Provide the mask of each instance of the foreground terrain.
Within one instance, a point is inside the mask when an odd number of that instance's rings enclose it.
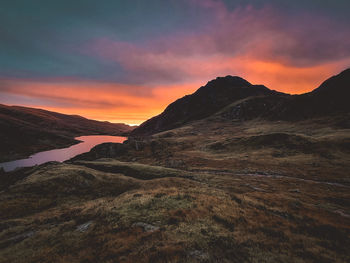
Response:
[[[0,262],[141,262],[219,262],[349,262],[350,256],[348,248],[350,244],[350,207],[349,148],[344,147],[350,140],[349,130],[313,123],[301,123],[291,126],[287,123],[251,122],[233,124],[229,121],[219,120],[225,129],[217,128],[218,123],[213,121],[199,121],[177,129],[155,135],[144,140],[130,140],[123,144],[103,144],[65,164],[53,163],[14,172],[2,176],[0,240]]]
[[[344,100],[350,70],[344,76],[332,78],[313,93],[300,96],[293,96],[272,92],[261,86],[253,86],[239,78],[218,79],[221,86],[230,88],[225,96],[215,95],[213,82],[205,88],[172,104],[160,115],[146,122],[133,132],[133,136],[122,144],[105,143],[64,163],[49,163],[36,167],[22,169],[0,175],[0,262],[247,262],[350,262],[350,128],[348,107]],[[196,103],[202,100],[214,101],[209,108],[192,107],[190,101]],[[298,115],[293,115],[293,109],[299,109]],[[230,95],[234,99],[230,102],[225,98]],[[324,106],[333,109],[324,113]],[[196,111],[187,116],[187,109]],[[330,92],[336,86],[336,95]]]

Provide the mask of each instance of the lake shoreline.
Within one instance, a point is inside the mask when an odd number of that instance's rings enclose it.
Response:
[[[61,146],[57,148],[50,147],[50,149],[43,150],[30,154],[21,154],[15,155],[16,159],[12,158],[8,161],[3,161],[0,157],[0,169],[4,170],[4,172],[10,172],[20,168],[27,167],[31,167],[42,164],[46,162],[56,161],[61,162],[69,160],[70,158],[74,158],[75,156],[89,151],[93,147],[97,145],[111,140],[116,143],[123,143],[123,141],[127,140],[127,137],[122,136],[102,135],[98,135],[94,134],[92,135],[86,135],[78,136],[74,138],[74,143],[66,144],[65,146]],[[77,152],[77,153],[67,159],[59,160],[51,159],[44,162],[39,161],[37,155],[41,155],[44,160],[46,160],[46,155],[53,155],[55,151],[60,154],[60,159],[63,151],[67,151],[65,155],[69,156],[69,150],[73,147],[79,147],[78,145],[86,143],[91,143],[90,139],[98,139],[98,137],[109,137],[104,141],[99,142],[96,144],[92,143],[92,145],[86,152],[85,150]],[[25,164],[25,166],[19,166],[13,169],[9,170],[9,166],[16,162],[21,163],[29,163],[33,162],[33,166]],[[122,142],[112,140],[123,140]],[[35,162],[41,162],[39,163],[34,163]],[[86,139],[85,141],[81,139]]]
[[[41,145],[37,145],[38,149],[37,147],[38,150],[34,150],[26,152],[22,152],[10,153],[8,155],[4,156],[0,156],[0,163],[8,162],[17,160],[22,159],[28,158],[33,155],[39,152],[52,150],[57,149],[61,149],[69,147],[77,144],[81,142],[79,141],[78,141],[73,138],[73,141],[64,143],[57,143],[57,146],[52,145],[54,146]]]

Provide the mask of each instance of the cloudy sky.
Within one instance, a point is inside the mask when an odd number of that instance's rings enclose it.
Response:
[[[272,89],[295,94],[309,91],[317,87],[323,80],[350,66],[350,1],[346,0],[263,0],[125,0],[2,0],[0,7],[0,103],[36,107],[71,114],[79,114],[89,118],[137,124],[161,112],[170,102],[195,90],[217,76],[238,75],[255,84],[263,84]]]

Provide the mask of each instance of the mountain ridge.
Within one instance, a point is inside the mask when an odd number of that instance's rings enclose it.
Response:
[[[297,95],[292,95],[268,89],[263,85],[254,85],[240,77],[234,76],[219,77],[210,81],[192,94],[183,97],[173,102],[160,114],[144,122],[137,128],[131,132],[131,136],[145,136],[179,127],[191,121],[203,119],[243,99],[248,99],[240,104],[234,106],[231,111],[227,111],[222,115],[225,117],[242,120],[246,120],[256,118],[262,118],[273,120],[300,121],[304,119],[336,114],[338,112],[349,112],[350,110],[347,100],[350,94],[350,69],[346,69],[339,74],[332,77],[323,82],[319,87],[308,93]]]
[[[185,123],[207,117],[233,102],[250,96],[273,94],[283,94],[269,89],[262,85],[253,85],[247,81],[237,76],[227,76],[225,77],[219,77],[213,80],[209,81],[206,85],[201,87],[192,94],[183,97],[168,105],[166,109],[160,114],[148,120],[143,123],[130,134],[134,136],[147,134],[146,135],[178,127]],[[205,107],[201,107],[205,104]]]

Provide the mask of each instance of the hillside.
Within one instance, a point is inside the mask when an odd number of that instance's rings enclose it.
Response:
[[[178,127],[194,120],[199,120],[221,111],[223,116],[230,119],[241,120],[248,120],[260,118],[271,120],[299,121],[311,118],[316,118],[341,114],[346,114],[350,112],[350,105],[347,100],[350,96],[350,68],[334,76],[324,82],[320,87],[309,93],[298,95],[290,95],[277,92],[270,90],[264,86],[251,84],[245,80],[238,77],[229,76],[212,80],[192,94],[184,97],[174,102],[167,107],[163,113],[146,121],[130,134],[134,136],[141,136],[148,135]],[[339,124],[350,127],[349,121]]]
[[[32,108],[13,106],[0,105],[0,162],[24,157],[36,152],[55,148],[64,147],[76,143],[74,137],[82,135],[106,134],[111,135],[121,135],[129,132],[134,128],[124,124],[113,124],[113,123],[91,120],[75,115],[68,115]]]
[[[227,77],[219,77],[216,79],[209,82],[194,93],[177,100],[169,105],[161,114],[150,119],[145,122],[132,132],[132,136],[147,135],[178,127],[191,121],[201,119],[207,117],[233,102],[252,96],[258,96],[280,94],[280,93],[270,90],[264,86],[260,85],[252,85],[247,81],[239,77],[225,76]]]
[[[331,77],[320,85],[320,87],[307,94],[288,96],[272,96],[254,97],[234,103],[221,111],[222,116],[234,120],[250,120],[259,118],[262,119],[278,121],[279,120],[295,122],[316,118],[332,117],[339,120],[336,124],[343,127],[350,127],[350,105],[347,100],[350,96],[350,68],[335,76]]]
[[[243,95],[229,97],[214,93],[215,86],[200,89],[195,97],[187,97],[169,106],[168,110],[143,127],[144,134],[171,127],[171,123],[159,121],[168,116],[179,121],[175,128],[147,136],[131,137],[122,144],[106,143],[98,145],[90,151],[63,163],[50,163],[0,174],[0,262],[126,262],[184,262],[189,263],[240,262],[350,262],[350,176],[350,129],[347,125],[349,113],[347,104],[341,104],[350,84],[341,74],[326,81],[320,90],[297,96],[285,95],[249,85],[240,79],[232,78],[247,86],[231,88]],[[188,117],[180,112],[182,107],[196,111]],[[210,110],[202,106],[201,100],[211,104]],[[197,102],[196,107],[185,104],[189,100]],[[162,124],[154,130],[154,123]],[[326,114],[324,108],[330,109]]]

